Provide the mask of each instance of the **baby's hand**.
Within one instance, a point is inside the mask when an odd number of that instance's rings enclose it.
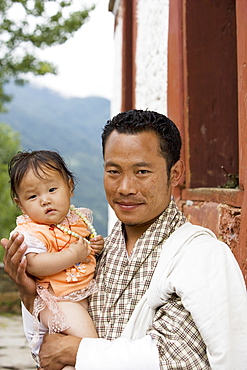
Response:
[[[87,257],[92,253],[92,249],[90,248],[90,244],[82,237],[80,236],[78,240],[78,242],[71,243],[68,249],[73,253],[75,257],[75,262],[73,263],[78,263],[82,262],[86,263],[90,262],[90,259]]]
[[[104,240],[102,236],[101,235],[97,235],[96,237],[90,239],[90,245],[95,254],[98,254],[103,250],[104,246]]]

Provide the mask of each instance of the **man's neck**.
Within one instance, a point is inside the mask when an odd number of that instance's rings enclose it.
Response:
[[[125,239],[126,247],[128,255],[130,255],[133,249],[135,244],[137,241],[141,236],[153,223],[156,219],[154,219],[149,222],[145,224],[141,225],[123,225],[123,231]]]
[[[130,255],[132,251],[135,244],[142,234],[142,233],[146,231],[146,229],[142,231],[143,230],[138,230],[136,227],[124,226],[124,234],[125,238],[126,248],[128,255]]]

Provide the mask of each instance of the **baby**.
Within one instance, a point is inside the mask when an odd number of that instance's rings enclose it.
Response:
[[[9,165],[9,172],[12,197],[21,210],[23,214],[17,218],[17,226],[13,232],[17,231],[24,235],[24,241],[28,246],[26,254],[27,262],[27,272],[36,277],[37,295],[34,302],[33,317],[33,324],[31,328],[24,320],[24,326],[33,356],[37,362],[40,345],[45,331],[49,330],[49,333],[61,332],[81,337],[97,337],[97,333],[87,310],[87,297],[97,290],[94,278],[96,260],[95,256],[103,249],[104,242],[102,236],[97,236],[96,232],[91,223],[92,211],[84,208],[76,208],[70,205],[70,199],[73,195],[75,180],[73,175],[68,169],[63,159],[57,152],[41,150],[30,152],[19,152],[11,161]],[[70,366],[65,366],[64,369],[75,369]]]

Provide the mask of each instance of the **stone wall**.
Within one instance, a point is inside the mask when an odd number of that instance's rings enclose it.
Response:
[[[216,235],[218,239],[226,243],[231,249],[235,255],[235,251],[239,244],[239,236],[241,216],[241,208],[229,206],[230,205],[214,202],[192,201],[182,201],[180,205],[187,218],[191,223],[200,225],[208,228],[212,230]]]

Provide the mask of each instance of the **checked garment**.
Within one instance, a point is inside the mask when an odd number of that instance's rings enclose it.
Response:
[[[106,238],[105,247],[98,263],[96,279],[99,290],[89,298],[89,312],[95,324],[99,337],[111,340],[119,338],[136,305],[148,288],[163,246],[168,237],[179,227],[187,221],[184,216],[179,210],[172,199],[169,206],[160,216],[146,231],[136,243],[130,256],[127,255],[121,221],[116,223],[110,236]],[[189,370],[200,369],[210,369],[206,353],[206,348],[189,312],[185,310],[178,296],[172,295],[170,300],[163,306],[157,309],[153,322],[147,332],[155,340],[159,353],[160,368],[168,370],[173,369],[185,369]]]

